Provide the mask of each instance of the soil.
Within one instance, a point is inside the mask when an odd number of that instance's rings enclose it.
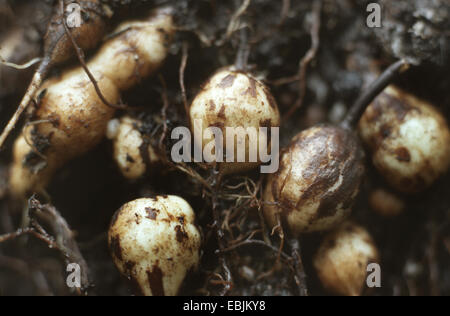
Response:
[[[405,90],[434,103],[450,121],[450,63],[449,36],[450,6],[447,0],[413,0],[379,1],[383,5],[382,28],[372,29],[366,26],[367,0],[321,0],[320,17],[319,48],[309,63],[305,77],[289,80],[298,74],[299,63],[312,46],[314,37],[310,30],[319,22],[315,17],[313,0],[253,0],[237,21],[246,26],[250,48],[249,66],[253,73],[270,86],[282,114],[289,113],[295,103],[301,107],[282,122],[281,145],[286,145],[295,134],[318,123],[338,121],[379,69],[384,69],[399,58],[407,58],[417,65],[395,82]],[[279,248],[280,239],[267,233],[258,208],[264,178],[258,172],[226,178],[227,188],[210,196],[197,179],[173,168],[159,168],[140,181],[129,182],[122,177],[112,158],[112,144],[106,140],[93,151],[61,168],[48,189],[49,198],[39,197],[43,202],[51,202],[62,215],[75,233],[76,240],[90,270],[93,287],[88,290],[88,295],[133,295],[132,288],[119,274],[113,264],[108,251],[106,235],[113,214],[125,203],[136,198],[164,194],[175,194],[186,198],[196,211],[198,224],[204,236],[203,255],[199,270],[190,274],[181,291],[181,295],[221,295],[228,284],[214,274],[227,278],[220,259],[224,258],[232,276],[232,285],[225,294],[235,295],[299,295],[293,262],[277,261],[277,253],[267,245]],[[227,32],[234,15],[242,4],[243,0],[109,1],[115,12],[112,25],[126,18],[137,17],[148,8],[167,3],[175,6],[179,31],[161,75],[144,81],[123,96],[127,105],[141,109],[129,112],[145,121],[142,133],[161,135],[161,122],[166,120],[168,133],[164,139],[165,148],[170,148],[171,142],[167,136],[174,127],[187,124],[179,78],[183,47],[187,47],[188,57],[184,80],[189,103],[203,84],[217,69],[234,63],[241,43],[241,31]],[[443,176],[430,190],[414,196],[399,196],[406,202],[406,212],[392,219],[381,217],[369,208],[368,195],[373,188],[388,188],[367,158],[368,172],[352,218],[370,231],[381,252],[382,287],[365,291],[365,295],[450,295],[450,175]],[[0,244],[0,295],[74,295],[65,284],[65,263],[58,252],[30,235]],[[19,28],[24,31],[26,42],[12,56],[12,61],[21,64],[39,55],[46,24],[50,17],[53,0],[11,1],[0,0],[0,47],[11,28]],[[7,193],[7,176],[13,140],[21,130],[17,129],[0,154],[0,235],[12,232],[22,226],[26,204],[11,200]],[[0,126],[5,126],[20,100],[33,71],[13,71],[0,65]],[[319,284],[311,261],[324,234],[310,234],[301,238],[302,254],[308,292],[312,295],[329,294]],[[254,232],[252,238],[266,244],[249,243],[220,255],[214,225],[214,213],[218,214],[223,229],[222,248],[233,246]],[[187,165],[214,186],[215,173],[193,165]],[[165,115],[161,110],[164,104],[162,95],[168,95],[169,106]],[[301,92],[301,83],[305,83],[304,99]],[[59,73],[63,67],[53,70],[53,74]],[[161,83],[161,76],[166,84],[166,89]],[[286,244],[284,251],[289,254],[289,248]],[[248,185],[231,188],[243,183]]]

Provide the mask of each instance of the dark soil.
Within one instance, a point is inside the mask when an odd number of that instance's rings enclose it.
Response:
[[[306,92],[301,108],[284,121],[281,129],[282,145],[287,144],[296,133],[320,122],[336,122],[340,117],[338,109],[345,112],[373,76],[374,68],[383,69],[399,58],[408,58],[418,65],[396,82],[404,89],[435,104],[450,119],[450,65],[449,36],[450,6],[448,1],[404,0],[380,1],[383,5],[383,29],[366,28],[366,0],[323,0],[321,11],[320,47],[305,76]],[[141,181],[129,183],[121,176],[113,160],[111,142],[105,141],[86,156],[68,164],[59,172],[48,190],[51,201],[76,233],[76,239],[91,272],[94,287],[87,292],[91,295],[131,295],[131,288],[114,267],[108,252],[106,235],[111,218],[119,207],[132,199],[160,194],[180,195],[189,201],[195,210],[204,237],[203,258],[199,271],[189,276],[182,291],[183,295],[219,295],[224,287],[214,273],[225,274],[216,251],[218,245],[214,231],[211,199],[196,179],[173,169],[157,170]],[[382,256],[382,288],[366,291],[366,295],[450,295],[450,175],[445,176],[426,192],[412,196],[402,196],[407,205],[405,214],[392,219],[382,218],[370,209],[367,197],[372,188],[387,186],[368,161],[369,171],[365,180],[364,188],[352,216],[373,234]],[[173,1],[104,1],[114,3],[115,13],[114,24],[125,18],[137,16],[147,8],[164,3],[172,3],[176,8],[179,31],[169,57],[161,72],[168,89],[163,89],[159,77],[148,79],[124,95],[123,99],[130,107],[144,107],[132,114],[143,118],[149,134],[160,127],[163,92],[168,94],[169,104],[167,115],[168,129],[187,124],[179,80],[183,44],[187,46],[189,55],[184,78],[189,103],[206,80],[219,68],[234,63],[240,43],[240,31],[226,36],[231,17],[242,4],[242,0],[179,0]],[[311,27],[315,22],[311,0],[253,0],[239,20],[249,26],[248,37],[251,47],[249,63],[253,72],[266,81],[271,88],[282,113],[287,113],[300,97],[299,81],[279,80],[297,75],[300,61],[312,45]],[[32,237],[26,236],[0,244],[0,295],[73,295],[65,285],[65,265],[59,253]],[[274,268],[277,253],[265,246],[250,244],[226,253],[224,257],[231,271],[233,287],[227,294],[238,295],[299,295],[291,262],[280,261]],[[221,222],[229,223],[222,241],[229,247],[264,226],[259,217],[257,199],[225,199],[223,194],[248,195],[254,193],[260,198],[259,187],[265,179],[256,173],[232,177],[226,180],[231,186],[246,182],[251,189],[227,189],[216,200]],[[12,27],[23,28],[28,35],[23,47],[15,53],[13,62],[22,63],[40,54],[43,33],[51,11],[52,1],[0,1],[0,45]],[[18,128],[0,155],[0,235],[15,231],[22,225],[24,205],[13,201],[7,195],[7,172],[11,159],[11,147]],[[32,74],[28,71],[7,70],[0,65],[0,126],[4,126],[17,106]],[[326,295],[316,278],[311,262],[323,234],[314,234],[302,237],[302,256],[307,277],[307,287],[311,295]],[[426,39],[408,31],[419,21],[429,30]],[[214,174],[192,165],[204,178],[213,183]],[[279,237],[271,236],[270,241],[274,247],[279,247]],[[263,234],[258,232],[252,238],[264,241]],[[170,142],[166,137],[165,145],[169,148]]]

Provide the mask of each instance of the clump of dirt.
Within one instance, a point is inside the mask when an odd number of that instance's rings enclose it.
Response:
[[[439,65],[443,65],[448,63],[449,40],[450,36],[449,32],[450,26],[450,7],[447,1],[443,0],[432,1],[422,0],[415,0],[406,2],[402,1],[392,1],[384,0],[380,2],[383,9],[385,18],[383,21],[383,27],[377,29],[376,33],[386,50],[398,58],[406,58],[417,64],[419,64],[425,61],[430,61]]]

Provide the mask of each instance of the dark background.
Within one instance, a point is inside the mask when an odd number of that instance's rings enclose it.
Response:
[[[302,108],[283,123],[281,132],[282,144],[287,144],[293,135],[317,123],[336,120],[336,109],[347,109],[355,100],[375,66],[381,70],[400,57],[411,57],[419,64],[396,83],[404,89],[433,103],[450,119],[449,35],[450,11],[448,1],[383,1],[383,29],[375,30],[366,27],[366,6],[369,1],[345,0],[337,1],[323,0],[321,13],[320,48],[308,69],[306,94]],[[221,288],[208,282],[213,272],[221,272],[216,253],[217,244],[208,225],[212,222],[210,204],[203,196],[200,185],[184,174],[169,170],[155,171],[142,181],[131,183],[122,178],[113,160],[111,143],[105,140],[95,150],[65,166],[56,176],[48,191],[53,203],[77,233],[77,241],[92,273],[95,288],[89,292],[94,295],[128,295],[132,293],[113,265],[108,252],[106,234],[111,217],[121,205],[135,198],[157,194],[177,194],[188,200],[196,211],[205,239],[203,260],[198,272],[189,276],[182,291],[184,295],[218,294]],[[367,195],[373,188],[386,186],[367,160],[369,169],[358,204],[354,210],[353,219],[365,226],[373,235],[382,255],[382,288],[364,293],[372,295],[450,295],[450,176],[445,176],[426,192],[412,196],[401,196],[407,205],[404,214],[392,219],[381,218],[369,208]],[[170,127],[186,123],[178,78],[183,42],[189,45],[189,57],[184,80],[190,102],[203,82],[219,68],[234,63],[239,43],[239,31],[228,39],[224,38],[230,19],[242,2],[231,0],[178,0],[170,1],[113,1],[115,14],[112,24],[135,16],[158,4],[171,2],[175,5],[180,29],[161,74],[166,82],[170,105],[168,116]],[[240,21],[250,26],[249,38],[253,43],[249,61],[255,73],[266,81],[272,90],[283,114],[299,99],[299,82],[275,85],[279,79],[296,75],[299,62],[311,46],[312,0],[275,1],[271,0],[253,0]],[[58,253],[36,240],[23,238],[0,245],[0,295],[62,295],[71,294],[65,285],[65,269]],[[272,274],[258,278],[273,267],[275,255],[264,248],[249,246],[227,254],[234,280],[232,295],[297,295],[290,266],[280,263]],[[52,1],[0,1],[0,44],[13,28],[21,29],[26,35],[21,47],[13,55],[11,61],[21,63],[40,55],[42,36],[51,13]],[[0,126],[4,126],[17,106],[32,75],[32,70],[19,71],[0,67]],[[155,117],[160,116],[162,87],[159,78],[150,78],[122,96],[127,105],[144,107],[144,114],[133,113],[144,119],[151,128],[156,128]],[[20,226],[23,205],[10,200],[7,194],[7,170],[11,160],[12,136],[0,156],[0,234],[13,231]],[[256,207],[244,202],[232,222],[233,229],[225,235],[226,243],[261,226]],[[302,238],[303,255],[310,293],[316,295],[326,295],[317,281],[310,261],[323,236],[315,233]],[[419,13],[431,5],[442,17],[426,20],[426,24],[434,31],[425,40],[408,31],[420,19],[424,19]],[[219,201],[223,217],[228,213],[236,214],[235,201]],[[256,183],[263,180],[256,174],[243,175]],[[395,40],[402,48],[394,54],[391,47]],[[241,270],[244,265],[255,274],[251,278]],[[229,183],[242,183],[242,177],[233,177]],[[284,13],[283,6],[290,8]]]

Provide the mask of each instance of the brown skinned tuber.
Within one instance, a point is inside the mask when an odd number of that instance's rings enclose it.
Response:
[[[374,241],[368,232],[363,228],[351,222],[345,222],[335,230],[331,232],[326,236],[314,258],[313,262],[319,278],[324,288],[331,293],[343,296],[361,296],[367,277],[367,269],[369,264],[375,263],[379,263],[379,253]]]
[[[114,115],[116,108],[103,103],[99,95],[81,66],[66,71],[60,76],[47,80],[37,94],[37,105],[32,114],[32,122],[24,128],[22,135],[15,142],[13,151],[14,161],[11,168],[10,189],[13,196],[23,197],[32,192],[43,191],[56,171],[68,161],[87,152],[99,143],[105,135],[108,123]],[[168,44],[174,31],[173,18],[166,8],[152,12],[150,18],[140,21],[127,22],[120,25],[116,31],[117,36],[105,43],[89,63],[88,67],[95,78],[104,98],[111,104],[117,104],[120,99],[120,92],[138,83],[140,79],[154,73],[163,62],[168,52]]]
[[[162,162],[155,139],[149,139],[149,137],[141,132],[142,124],[140,120],[132,118],[128,116],[125,116],[120,119],[111,120],[108,125],[107,137],[113,141],[114,153],[114,159],[124,177],[130,180],[135,180],[141,178],[147,173],[151,172],[151,168],[157,168]]]
[[[116,214],[110,227],[108,240],[114,263],[123,275],[132,282],[138,295],[155,296],[176,296],[188,272],[196,268],[199,263],[200,257],[201,235],[194,224],[195,215],[190,205],[184,199],[174,196],[159,196],[155,198],[139,199],[124,205]]]
[[[228,67],[220,70],[209,79],[192,103],[190,110],[190,116],[191,126],[194,130],[195,145],[202,150],[214,139],[204,134],[204,131],[212,127],[221,128],[225,141],[229,135],[225,132],[227,127],[253,128],[257,133],[256,140],[270,147],[270,127],[279,127],[280,117],[277,104],[268,87],[248,73],[234,70],[234,67]],[[260,160],[255,158],[255,162],[251,162],[249,158],[250,146],[248,141],[249,137],[245,135],[245,162],[237,162],[239,137],[235,137],[234,148],[234,162],[227,161],[225,156],[223,162],[219,162],[219,170],[222,175],[245,172],[253,169],[260,165]],[[205,160],[217,162],[214,151],[205,152]],[[268,133],[260,132],[259,127],[269,128]],[[195,134],[196,125],[202,130]],[[226,142],[222,145],[226,148]]]
[[[371,85],[367,90],[363,91],[339,126],[319,125],[302,132],[295,137],[290,146],[281,153],[280,166],[278,172],[269,176],[264,193],[265,206],[264,213],[269,226],[286,228],[294,237],[302,233],[321,231],[330,229],[338,225],[348,217],[358,194],[365,171],[364,158],[364,151],[356,134],[353,130],[362,113],[374,98],[399,74],[409,68],[406,60],[400,60],[388,67]]]
[[[388,86],[366,110],[359,124],[359,132],[365,144],[370,148],[374,165],[392,187],[404,193],[414,193],[422,191],[431,186],[437,179],[448,171],[450,166],[450,130],[445,119],[434,106],[407,93],[394,86]]]
[[[343,128],[323,125],[308,129],[295,136],[289,147],[282,152],[280,160],[280,167],[278,172],[269,176],[264,193],[264,215],[269,226],[274,227],[280,223],[294,235],[303,233],[327,230],[336,226],[345,220],[350,213],[354,202],[358,194],[365,168],[363,159],[364,155],[362,148],[355,134],[351,131]]]

